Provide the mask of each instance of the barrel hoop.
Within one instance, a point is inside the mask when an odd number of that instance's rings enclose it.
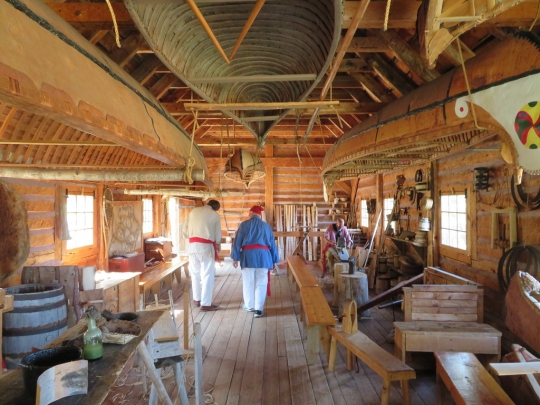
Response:
[[[56,331],[65,327],[67,327],[67,318],[58,323],[51,326],[46,327],[42,328],[38,327],[25,329],[26,330],[8,329],[3,329],[2,332],[4,337],[29,336],[33,335],[37,335],[51,332]]]
[[[14,301],[19,301],[36,300],[55,297],[58,296],[63,296],[64,294],[63,286],[59,286],[61,287],[57,289],[41,292],[30,293],[18,294],[17,293],[13,294],[14,298]],[[34,295],[39,293],[39,296]]]
[[[14,307],[13,310],[9,311],[9,314],[20,313],[38,313],[66,306],[67,303],[65,299],[46,305],[37,306],[19,307]]]

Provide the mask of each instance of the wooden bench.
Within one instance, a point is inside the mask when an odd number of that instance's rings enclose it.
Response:
[[[410,402],[410,397],[408,379],[416,379],[416,374],[413,369],[397,358],[393,356],[362,333],[357,330],[357,311],[355,302],[347,299],[348,303],[344,308],[343,329],[328,328],[331,338],[331,345],[329,359],[329,371],[334,371],[338,341],[347,348],[347,369],[352,370],[352,355],[359,358],[383,379],[381,398],[381,405],[387,405],[389,400],[390,386],[392,381],[401,381],[403,404],[408,405]]]
[[[311,271],[306,265],[302,257],[297,255],[292,255],[287,257],[287,271],[290,282],[295,282],[296,288],[297,291],[303,287],[307,287],[320,286],[316,278]]]
[[[404,316],[405,322],[394,322],[395,330],[395,356],[412,365],[411,357],[407,358],[407,352],[430,352],[441,351],[468,352],[491,355],[490,361],[496,361],[500,360],[501,342],[501,332],[486,324],[482,324],[483,314],[483,287],[476,285],[415,285],[409,288],[403,288],[404,294]],[[420,367],[419,363],[414,367]]]
[[[439,396],[439,405],[453,404],[452,399],[457,405],[476,404],[505,405],[513,405],[514,403],[510,398],[478,360],[475,355],[471,353],[455,352],[435,352],[437,375],[437,385]]]
[[[330,339],[328,333],[327,327],[336,325],[336,320],[320,287],[317,286],[301,287],[302,315],[305,327],[307,331],[307,352],[306,356],[308,365],[314,364],[320,349],[321,342],[328,358],[330,350]]]

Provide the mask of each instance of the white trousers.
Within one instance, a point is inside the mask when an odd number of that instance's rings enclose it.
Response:
[[[206,254],[202,253],[191,253],[190,256],[189,267],[191,275],[192,285],[192,293],[194,301],[200,301],[202,306],[208,306],[212,305],[212,298],[215,273],[215,264],[214,257],[210,257]]]
[[[247,308],[254,309],[257,311],[263,311],[267,293],[268,275],[268,268],[242,268],[243,288],[243,293],[244,303]]]

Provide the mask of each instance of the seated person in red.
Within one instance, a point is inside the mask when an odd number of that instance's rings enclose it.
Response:
[[[335,224],[332,224],[328,226],[324,234],[325,245],[322,252],[322,257],[323,277],[327,271],[333,272],[334,261],[337,254],[335,247],[339,237],[345,238],[346,245],[347,249],[353,247],[353,242],[347,228],[345,227],[343,218],[338,217]]]

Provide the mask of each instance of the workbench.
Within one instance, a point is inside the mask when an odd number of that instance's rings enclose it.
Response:
[[[100,405],[104,401],[128,360],[136,350],[148,352],[144,343],[144,338],[163,313],[163,311],[144,311],[139,313],[138,324],[141,328],[141,335],[124,345],[110,344],[103,344],[104,354],[102,358],[88,363],[88,394],[72,396],[56,401],[54,405]],[[27,394],[24,387],[22,369],[16,369],[0,379],[0,405],[35,405],[35,398]],[[59,347],[83,334],[87,326],[85,320],[66,331],[46,347]]]

